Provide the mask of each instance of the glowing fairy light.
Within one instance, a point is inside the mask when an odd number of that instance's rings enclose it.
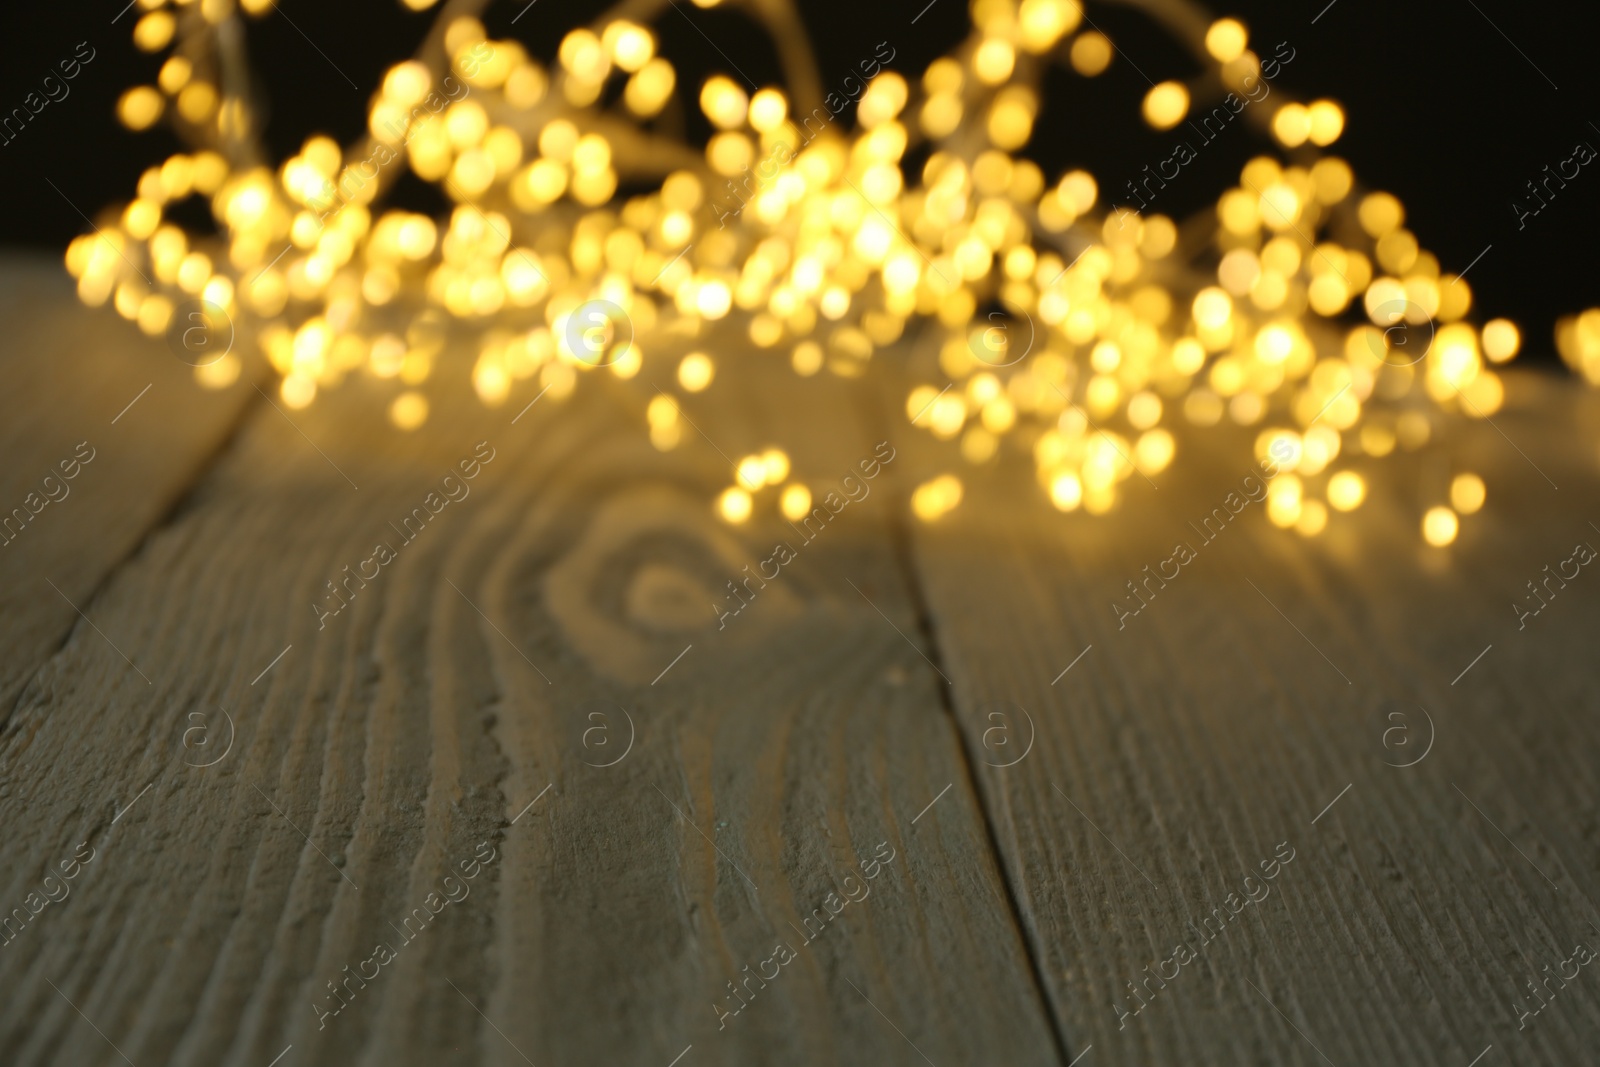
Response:
[[[493,40],[476,16],[488,1],[444,4],[428,51],[388,67],[369,103],[365,139],[347,146],[316,135],[280,164],[268,166],[239,41],[241,20],[270,12],[269,0],[142,0],[134,43],[163,57],[154,83],[127,89],[116,116],[133,131],[168,123],[187,147],[143,172],[132,195],[65,251],[84,303],[110,306],[148,335],[164,334],[185,302],[200,299],[240,327],[237,351],[195,370],[202,385],[226,388],[254,358],[273,366],[285,404],[303,409],[354,372],[390,386],[389,420],[404,431],[427,422],[427,382],[455,353],[446,336],[472,339],[465,374],[485,406],[541,394],[556,403],[596,373],[649,389],[644,418],[652,445],[667,452],[685,440],[684,404],[739,370],[738,346],[711,347],[710,326],[747,338],[752,359],[783,358],[798,376],[861,377],[873,360],[924,345],[937,364],[908,389],[903,417],[970,468],[1030,454],[1041,496],[1060,511],[1110,512],[1133,476],[1168,471],[1185,436],[1227,421],[1254,430],[1257,454],[1281,457],[1264,509],[1273,524],[1313,537],[1364,503],[1374,460],[1429,446],[1453,418],[1484,418],[1504,403],[1498,369],[1523,347],[1519,327],[1505,318],[1471,326],[1472,289],[1419,243],[1394,195],[1362,188],[1344,160],[1320,152],[1340,140],[1348,117],[1335,100],[1295,101],[1280,87],[1249,119],[1295,158],[1253,157],[1197,224],[1183,227],[1155,210],[1176,158],[1113,187],[1080,168],[1053,177],[1019,152],[1043,121],[1041,84],[1054,57],[1086,79],[1107,70],[1117,51],[1074,0],[980,0],[968,42],[919,71],[891,70],[895,50],[884,41],[840,91],[822,93],[807,50],[774,31],[788,84],[752,88],[723,72],[684,84],[638,3],[564,35],[548,68],[514,40]],[[1267,77],[1294,54],[1255,52],[1244,22],[1185,18],[1167,28],[1190,47],[1203,75],[1157,83],[1126,114],[1157,129],[1225,122],[1237,111],[1216,92]],[[714,509],[728,523],[748,522],[760,505],[795,520],[814,503],[789,454],[775,445],[740,459]],[[1481,478],[1462,472],[1420,523],[1427,544],[1448,545],[1486,498]],[[1600,386],[1600,307],[1561,321],[1555,338],[1564,360]],[[404,170],[438,186],[451,206],[437,219],[386,206],[385,194]],[[961,505],[964,476],[948,470],[916,486],[909,507],[931,522]],[[713,134],[700,148],[646,126],[674,100],[705,115]],[[219,236],[188,234],[170,218],[191,197],[208,205]],[[790,0],[731,0],[772,28],[794,24]],[[1161,22],[1165,6],[1136,0]],[[400,0],[420,12],[437,0]],[[838,115],[853,99],[855,125]]]
[[[1448,506],[1436,506],[1428,509],[1424,516],[1422,524],[1423,537],[1428,544],[1437,547],[1443,547],[1453,542],[1457,537],[1459,526],[1457,514]]]

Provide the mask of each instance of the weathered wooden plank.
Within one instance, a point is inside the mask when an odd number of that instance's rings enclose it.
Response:
[[[1509,412],[1468,439],[1493,501],[1448,554],[1416,547],[1412,502],[1441,495],[1443,471],[1404,464],[1355,521],[1306,544],[1248,512],[1120,631],[1109,603],[1246,474],[1204,447],[1106,521],[1048,516],[1004,473],[942,524],[910,532],[892,517],[913,477],[910,449],[810,544],[764,511],[738,531],[710,519],[705,502],[743,452],[800,440],[819,484],[847,472],[874,444],[844,391],[718,393],[679,453],[653,453],[623,395],[587,388],[565,408],[546,399],[517,422],[445,392],[426,431],[401,437],[377,424],[381,405],[353,390],[288,420],[263,404],[179,513],[168,514],[236,406],[204,405],[160,344],[136,363],[124,325],[66,311],[66,286],[7,287],[67,324],[61,358],[19,364],[8,456],[76,444],[42,398],[100,405],[61,376],[84,360],[100,384],[131,368],[162,367],[182,403],[156,412],[115,467],[105,449],[6,551],[11,719],[0,742],[1,890],[28,918],[0,947],[0,1058],[16,1063],[227,1062],[413,1062],[728,1061],[1061,1062],[984,826],[992,824],[1070,1056],[1117,1062],[1469,1062],[1488,1046],[1514,1063],[1581,1062],[1600,1017],[1584,976],[1571,979],[1541,1012],[1528,988],[1595,934],[1593,639],[1600,627],[1584,571],[1520,632],[1508,603],[1586,537],[1600,407],[1571,391],[1519,377]],[[1173,977],[1130,991],[1249,876],[1268,889]],[[483,439],[495,458],[409,543],[393,528]],[[710,603],[785,538],[797,556],[720,630]],[[311,608],[382,539],[399,549],[335,616]],[[92,628],[28,602],[25,585],[62,568],[59,582],[139,671]],[[736,1016],[725,984],[758,970],[785,938],[795,954]],[[871,888],[807,945],[796,928],[843,885]],[[433,892],[467,894],[409,940],[399,928]],[[871,883],[843,882],[882,841],[896,853]],[[378,965],[336,1016],[327,983]],[[56,351],[14,307],[16,353]],[[1259,874],[1285,841],[1295,856],[1269,884]],[[112,430],[163,395],[160,379]]]
[[[223,392],[203,392],[161,339],[150,340],[109,311],[88,311],[76,300],[71,281],[57,259],[10,252],[0,257],[0,318],[6,336],[0,346],[4,418],[0,420],[0,521],[0,569],[0,725],[26,681],[82,618],[77,613],[107,573],[134,550],[149,528],[173,505],[220,446],[252,392],[243,382]]]
[[[1599,948],[1595,835],[1597,728],[1592,646],[1600,629],[1600,589],[1586,571],[1521,633],[1509,603],[1582,540],[1598,547],[1594,431],[1600,406],[1570,383],[1514,375],[1509,410],[1466,434],[1467,467],[1485,474],[1491,503],[1449,551],[1420,546],[1416,505],[1441,501],[1449,472],[1429,461],[1390,463],[1366,508],[1312,543],[1270,527],[1254,504],[1210,543],[1191,528],[1251,471],[1202,446],[1149,486],[1133,480],[1125,507],[1109,519],[1052,515],[1026,504],[1029,488],[978,481],[959,513],[914,532],[914,556],[969,747],[1000,740],[986,712],[1008,701],[1028,712],[1037,733],[1029,757],[1008,768],[978,767],[979,784],[1068,1043],[1102,1063],[1411,1063],[1465,1066],[1492,1044],[1493,1063],[1583,1062],[1600,1032],[1600,984],[1585,970],[1543,1008],[1525,984],[1574,967],[1573,944]],[[1198,555],[1120,628],[1113,601],[1138,606],[1126,587],[1183,541]],[[1009,708],[1015,747],[988,762],[1004,763],[1022,749],[1027,720]]]
[[[186,507],[105,584],[88,609],[154,682],[148,687],[89,630],[77,629],[25,693],[6,739],[2,902],[18,902],[83,840],[95,851],[62,903],[49,905],[0,951],[0,1057],[15,1063],[265,1064],[293,1045],[283,1064],[489,1062],[751,1063],[1060,1062],[936,675],[925,658],[880,488],[845,509],[808,543],[766,509],[736,531],[711,518],[708,499],[731,475],[722,458],[805,436],[819,485],[848,473],[874,446],[840,392],[818,382],[806,396],[725,396],[694,418],[716,444],[692,437],[666,457],[647,445],[639,416],[600,388],[491,415],[445,389],[425,430],[402,436],[381,426],[382,405],[355,384],[293,419],[261,405]],[[722,628],[710,605],[783,539],[797,556]],[[406,542],[403,516],[467,488]],[[348,566],[369,580],[317,611]],[[765,969],[737,1016],[728,985]],[[483,440],[476,479],[459,476]],[[395,559],[363,566],[383,541]]]

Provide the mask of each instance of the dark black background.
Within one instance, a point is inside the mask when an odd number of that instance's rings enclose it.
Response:
[[[1567,158],[1581,139],[1600,149],[1595,28],[1594,6],[1565,0],[1334,0],[1235,0],[1215,12],[1243,18],[1261,52],[1285,40],[1297,53],[1277,82],[1302,98],[1329,96],[1345,104],[1349,119],[1339,150],[1368,186],[1392,190],[1407,204],[1408,224],[1449,270],[1462,270],[1492,244],[1469,274],[1480,315],[1508,315],[1523,324],[1531,352],[1550,351],[1554,318],[1600,302],[1600,278],[1593,267],[1600,228],[1600,165],[1587,168],[1520,232],[1511,203],[1544,166]],[[61,102],[50,103],[0,154],[0,242],[60,249],[86,223],[48,180],[88,215],[130,195],[141,170],[177,147],[165,133],[128,134],[111,113],[116,96],[132,83],[152,82],[161,58],[137,52],[129,37],[137,9],[110,24],[127,0],[43,0],[11,5],[0,41],[0,111],[8,112],[85,39],[97,52]],[[283,0],[279,10],[249,24],[251,56],[272,103],[267,137],[276,159],[291,153],[310,132],[326,131],[347,144],[361,129],[367,97],[386,65],[412,52],[434,14],[405,12],[394,0]],[[1146,80],[1188,75],[1195,69],[1185,53],[1135,11],[1090,0],[1089,16],[1122,50],[1107,73],[1090,81],[1064,70],[1054,75],[1030,152],[1051,174],[1077,164],[1095,173],[1105,193],[1170,152],[1174,135],[1152,133],[1137,118]],[[898,52],[891,66],[912,77],[960,40],[968,27],[964,0],[938,0],[912,25],[928,0],[801,0],[828,87],[834,87],[884,40]],[[680,72],[680,89],[733,64],[761,85],[778,81],[775,54],[751,22],[736,11],[700,9],[679,0],[655,26]],[[1166,193],[1159,209],[1179,215],[1205,207],[1264,143],[1241,125],[1207,148]],[[594,0],[539,0],[512,26],[523,0],[504,0],[488,13],[491,34],[521,38],[535,56],[549,60],[564,30],[595,18],[607,6]]]

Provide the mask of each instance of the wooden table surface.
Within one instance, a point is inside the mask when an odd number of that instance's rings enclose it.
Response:
[[[1249,472],[1234,441],[1199,440],[1109,518],[1055,514],[1016,464],[972,479],[962,507],[931,526],[907,519],[908,490],[934,469],[925,443],[872,387],[773,375],[777,390],[718,382],[680,448],[661,455],[644,436],[641,391],[586,381],[570,399],[488,410],[441,379],[427,426],[409,435],[385,427],[379,391],[355,381],[288,415],[249,382],[204,394],[162,343],[76,303],[56,261],[12,255],[0,261],[2,508],[63,488],[0,552],[0,909],[0,1063],[73,1065],[708,1064],[1572,1064],[1593,1062],[1600,1035],[1600,912],[1596,658],[1600,578],[1583,571],[1520,630],[1512,604],[1584,542],[1600,546],[1600,404],[1568,380],[1514,373],[1505,412],[1461,430],[1456,455],[1487,479],[1490,502],[1447,551],[1420,546],[1416,515],[1443,495],[1444,461],[1407,455],[1376,470],[1369,504],[1313,542],[1275,529],[1252,507],[1209,544],[1189,530]],[[737,455],[788,442],[801,478],[833,486],[877,450],[895,457],[810,541],[763,506],[746,526],[727,527],[707,507]],[[1110,604],[1185,539],[1198,557],[1121,627]],[[736,616],[714,612],[782,543],[793,553]],[[70,482],[43,482],[64,460],[92,453]]]

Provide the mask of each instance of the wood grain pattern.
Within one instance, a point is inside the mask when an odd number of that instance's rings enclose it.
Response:
[[[1486,475],[1491,503],[1449,551],[1421,548],[1414,527],[1421,504],[1442,500],[1448,473],[1423,463],[1398,462],[1360,516],[1311,543],[1272,528],[1254,504],[1209,544],[1191,528],[1251,471],[1203,451],[1147,486],[1134,482],[1126,509],[1112,522],[1007,509],[1004,489],[975,487],[973,504],[917,537],[916,560],[969,744],[983,737],[982,707],[1009,700],[1031,712],[1038,738],[1029,759],[1007,770],[980,769],[979,779],[1054,1005],[1069,1034],[1101,1063],[1408,1063],[1465,1065],[1493,1044],[1493,1063],[1581,1062],[1600,1034],[1600,983],[1585,971],[1543,1011],[1523,982],[1541,982],[1578,941],[1595,947],[1597,702],[1591,651],[1600,628],[1600,588],[1585,573],[1522,633],[1508,604],[1578,541],[1600,542],[1583,511],[1595,501],[1594,401],[1561,384],[1521,374],[1497,429],[1478,424],[1463,443],[1467,466]],[[1113,601],[1137,605],[1124,584],[1172,554],[1175,541],[1192,543],[1198,556],[1120,628]],[[1284,841],[1296,858],[1265,883],[1258,867]],[[1196,929],[1221,904],[1223,933]],[[1427,714],[1438,732],[1431,753],[1412,768],[1428,737]],[[1491,643],[1489,655],[1451,683]],[[1179,944],[1197,957],[1182,966]]]
[[[290,1045],[287,1063],[669,1062],[692,1045],[686,1063],[1055,1062],[1060,1058],[933,670],[907,637],[917,625],[881,492],[850,506],[808,544],[774,518],[731,533],[705,504],[730,474],[722,459],[805,431],[805,404],[748,396],[698,420],[708,435],[663,458],[647,445],[639,421],[598,388],[538,404],[513,427],[510,410],[487,417],[471,398],[439,396],[427,432],[401,436],[380,426],[382,405],[353,386],[289,420],[261,405],[194,495],[101,590],[91,609],[155,682],[150,688],[81,629],[42,667],[6,734],[0,818],[28,829],[6,841],[2,900],[20,902],[50,866],[85,839],[96,852],[63,903],[50,905],[0,952],[0,1049],[16,1063],[265,1064]],[[835,409],[813,478],[844,474],[874,447],[835,389],[810,398]],[[782,539],[798,556],[721,630],[709,604]],[[396,528],[483,439],[494,459],[407,544]],[[311,605],[382,540],[396,553],[337,615],[321,618]],[[484,841],[495,857],[427,927],[403,924]],[[715,1007],[784,942],[795,954],[740,1013],[721,1021]],[[327,983],[366,970],[378,941],[394,953],[334,1017]],[[881,845],[893,856],[868,883],[858,873]],[[627,730],[622,708],[638,732],[631,752],[610,768]],[[830,916],[829,893],[871,893]],[[215,759],[231,720],[238,737],[214,767],[185,766]]]
[[[238,390],[203,398],[170,356],[106,314],[71,313],[68,287],[13,263],[14,391],[2,398],[13,496],[84,435],[77,422],[111,416],[163,368],[90,466],[8,550],[0,670],[10,713],[0,737],[0,907],[25,919],[0,933],[0,1062],[23,1064],[295,1064],[836,1063],[1471,1064],[1584,1062],[1600,1028],[1600,986],[1586,968],[1519,1031],[1515,1000],[1598,929],[1594,655],[1600,596],[1586,570],[1521,631],[1508,602],[1593,531],[1600,404],[1565,384],[1517,374],[1508,410],[1460,443],[1491,499],[1449,552],[1417,548],[1417,505],[1441,498],[1449,471],[1415,457],[1385,464],[1366,508],[1313,543],[1270,528],[1255,504],[1210,544],[1188,529],[1247,474],[1216,444],[1189,443],[1178,466],[1103,520],[1047,513],[1020,472],[970,479],[964,506],[932,527],[906,521],[906,495],[929,472],[922,441],[866,389],[819,381],[720,382],[673,454],[645,443],[636,393],[589,381],[571,400],[489,411],[441,380],[426,429],[405,436],[382,425],[383,391],[356,382],[291,416]],[[810,536],[776,518],[770,494],[742,528],[713,520],[707,505],[738,456],[789,441],[815,489],[835,484],[886,438],[898,452],[868,489]],[[1109,604],[1183,538],[1198,556],[1121,630]],[[795,555],[727,618],[729,585],[757,572],[782,541]],[[1207,943],[1195,930],[1229,896],[1265,887]],[[1181,942],[1200,947],[1175,976],[1131,992]],[[29,592],[55,574],[92,623]],[[728,985],[770,967],[737,1015]],[[1269,883],[1260,867],[1293,848]]]
[[[5,416],[0,422],[0,451],[7,459],[0,473],[0,519],[13,519],[0,535],[0,637],[11,654],[0,656],[0,725],[35,666],[82,620],[71,604],[81,607],[107,573],[133,551],[145,533],[188,488],[234,424],[251,390],[242,383],[219,393],[206,393],[193,382],[190,369],[173,358],[161,339],[149,340],[111,313],[86,311],[73,296],[72,282],[57,259],[11,253],[0,255],[0,323],[5,323],[5,344],[0,348]],[[61,463],[75,464],[76,477],[63,480]],[[87,464],[75,463],[78,455],[92,457]]]

